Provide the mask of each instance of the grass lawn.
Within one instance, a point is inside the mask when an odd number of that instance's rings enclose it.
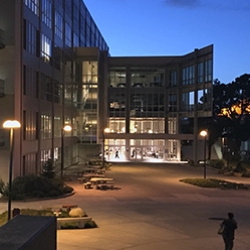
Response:
[[[231,182],[219,179],[207,178],[208,179],[200,178],[187,178],[185,179],[181,179],[180,182],[182,182],[193,185],[205,188],[212,188],[231,189],[250,189],[249,185],[247,185],[239,183]]]

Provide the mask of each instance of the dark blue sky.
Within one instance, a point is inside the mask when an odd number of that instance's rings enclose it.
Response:
[[[157,55],[181,55],[191,52],[196,48],[201,48],[214,43],[214,78],[218,78],[222,83],[228,83],[232,81],[237,77],[245,73],[250,73],[250,0],[84,0],[87,7],[109,46],[111,55],[114,56],[138,56],[142,55],[146,56]]]

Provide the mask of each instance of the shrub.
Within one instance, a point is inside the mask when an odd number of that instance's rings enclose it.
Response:
[[[234,189],[249,189],[248,185],[226,181],[218,179],[208,178],[209,179],[193,178],[188,178],[180,180],[180,182],[184,182],[185,183],[190,184],[201,187],[208,188],[215,188]]]
[[[94,221],[90,221],[86,223],[84,227],[86,229],[93,228],[97,228],[98,227],[96,223]]]
[[[62,180],[53,179],[45,178],[47,177],[32,175],[33,174],[15,178],[12,183],[12,199],[15,200],[21,200],[27,198],[34,198],[53,197],[60,196],[66,193],[69,193],[73,191],[73,188],[66,186]],[[8,197],[8,184],[3,192],[3,196]]]
[[[64,194],[71,193],[72,193],[74,189],[72,187],[68,186],[64,186],[63,188],[63,192]]]
[[[189,165],[191,166],[195,165],[194,162],[194,160],[190,159],[187,160]]]
[[[183,179],[179,181],[190,184],[201,187],[217,188],[216,187],[220,186],[220,183],[224,181],[218,179],[214,179],[206,178],[208,179],[197,178],[191,179],[193,178],[186,178],[188,179]]]
[[[240,161],[236,166],[236,168],[232,171],[238,173],[243,173],[243,174],[249,171],[247,169],[244,165],[243,167],[243,165]]]
[[[212,159],[214,160],[210,160],[209,163],[210,166],[217,169],[223,169],[226,165],[226,161],[223,159]]]
[[[61,223],[61,229],[78,229],[79,227],[78,228],[78,223],[76,222],[69,222],[65,223]]]
[[[0,192],[2,195],[5,190],[5,184],[3,180],[2,179],[1,177],[0,180]]]
[[[20,214],[24,215],[37,216],[54,216],[53,212],[46,209],[37,210],[35,209],[21,209]]]
[[[55,169],[53,165],[53,161],[52,159],[48,159],[43,166],[42,173],[41,171],[41,176],[43,176],[51,179],[55,177],[56,173],[55,174]]]
[[[48,195],[51,197],[56,197],[62,195],[62,191],[61,193],[60,190],[55,188],[56,189],[53,189],[49,190]]]

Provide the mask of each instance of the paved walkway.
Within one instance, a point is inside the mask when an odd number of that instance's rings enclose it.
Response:
[[[235,213],[235,218],[238,222],[239,228],[236,233],[235,250],[250,250],[250,190],[233,190],[205,189],[182,183],[178,180],[187,177],[203,177],[203,167],[191,167],[184,165],[122,165],[113,167],[107,172],[107,176],[114,177],[116,189],[104,191],[96,190],[86,190],[75,179],[68,183],[75,188],[76,194],[68,198],[39,202],[14,202],[12,207],[38,208],[42,206],[69,204],[73,203],[83,208],[86,212],[98,225],[97,229],[74,230],[57,230],[58,250],[65,250],[142,250],[215,250],[224,249],[222,238],[217,233],[220,218],[226,217],[228,211]],[[206,176],[226,179],[208,167]],[[227,177],[228,180],[250,183],[250,179],[245,179],[234,177]],[[0,203],[0,211],[6,210],[8,204]]]

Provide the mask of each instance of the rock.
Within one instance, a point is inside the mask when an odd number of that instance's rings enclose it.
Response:
[[[85,214],[85,212],[83,211],[84,210],[78,207],[74,208],[72,208],[69,212],[69,216],[72,217],[83,217]]]

